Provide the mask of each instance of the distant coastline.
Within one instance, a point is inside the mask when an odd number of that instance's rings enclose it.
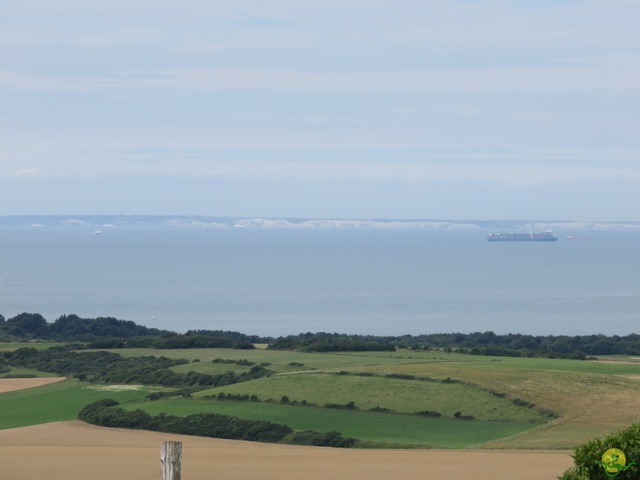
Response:
[[[376,219],[307,218],[227,217],[178,215],[173,216],[149,215],[17,215],[13,216],[0,216],[0,227],[31,227],[36,228],[59,227],[111,228],[124,227],[204,228],[298,229],[328,228],[335,229],[414,229],[437,230],[474,230],[483,229],[527,231],[558,230],[602,231],[619,230],[640,230],[640,221],[582,221],[568,220],[564,221],[550,220],[462,220],[440,219]]]

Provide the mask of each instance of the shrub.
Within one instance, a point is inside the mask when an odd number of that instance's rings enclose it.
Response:
[[[353,410],[357,409],[357,407],[354,401],[351,401],[346,404],[342,404],[328,403],[324,405],[324,408],[340,409],[349,410]]]
[[[226,415],[201,413],[180,417],[163,414],[152,416],[142,410],[128,411],[117,407],[119,403],[111,399],[104,399],[86,406],[80,411],[78,418],[88,423],[103,426],[120,428],[143,429],[171,433],[193,435],[209,437],[268,442],[278,442],[293,432],[289,426],[266,421],[243,419]]]
[[[441,417],[442,415],[438,412],[426,410],[422,411],[420,411],[416,412],[416,415],[419,415],[429,417]],[[455,413],[459,413],[461,412],[457,412]]]
[[[464,420],[474,420],[475,418],[474,416],[468,415],[463,415],[461,411],[458,411],[454,413],[454,417],[457,419]]]
[[[600,439],[594,439],[576,449],[573,456],[575,465],[563,473],[559,480],[605,480],[615,475],[616,480],[628,480],[640,478],[640,424],[632,424],[629,428],[606,436]],[[601,462],[603,454],[611,448],[615,448],[620,450],[625,454],[627,470],[607,473]]]
[[[368,410],[372,412],[383,413],[391,413],[395,411],[393,410],[388,408],[376,406],[376,407],[371,408]]]
[[[409,380],[416,380],[416,376],[408,374],[403,374],[393,373],[391,374],[386,374],[385,377],[388,378],[396,379]]]
[[[244,366],[251,366],[255,365],[255,362],[252,362],[246,359],[242,359],[235,362],[237,365]]]
[[[345,448],[353,447],[357,441],[352,438],[344,438],[340,432],[333,431],[321,433],[321,432],[307,430],[305,431],[296,432],[289,436],[286,443],[300,445],[323,446]]]

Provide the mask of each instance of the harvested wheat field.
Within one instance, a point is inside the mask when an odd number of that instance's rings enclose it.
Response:
[[[45,385],[65,380],[65,377],[43,377],[41,378],[4,378],[0,379],[0,393],[4,393],[23,389]]]
[[[394,478],[423,480],[445,478],[452,480],[472,478],[476,480],[543,480],[554,479],[573,463],[568,451],[375,450],[341,449],[291,446],[246,442],[97,427],[77,421],[54,423],[0,431],[0,463],[2,480],[105,480],[109,479],[154,480],[159,479],[159,461],[160,445],[163,440],[183,441],[183,479],[188,480],[220,479],[229,480],[387,480]]]

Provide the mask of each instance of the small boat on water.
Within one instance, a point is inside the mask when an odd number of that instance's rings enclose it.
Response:
[[[565,238],[568,240],[590,240],[593,238],[591,237],[578,237],[571,235],[569,235]]]

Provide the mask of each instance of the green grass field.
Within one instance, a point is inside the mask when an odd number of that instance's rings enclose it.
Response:
[[[417,447],[463,448],[500,438],[517,434],[532,428],[531,424],[512,422],[490,422],[472,421],[443,418],[429,418],[409,415],[340,410],[264,403],[241,402],[195,399],[172,399],[163,401],[149,402],[135,402],[127,404],[125,408],[129,410],[140,408],[152,414],[156,415],[162,412],[181,416],[199,412],[218,413],[252,419],[266,420],[288,425],[295,430],[314,430],[324,432],[335,430],[340,431],[344,436],[356,438],[365,442],[365,446],[376,447],[412,448]]]
[[[58,383],[0,394],[0,429],[4,429],[60,421],[76,419],[79,411],[86,405],[103,398],[112,398],[120,402],[126,402],[142,398],[152,390],[158,390],[145,387],[136,387],[128,386],[128,389],[115,389],[111,386],[105,385],[91,385],[74,380],[68,380]]]
[[[382,408],[400,413],[411,414],[422,411],[430,411],[437,412],[447,417],[453,417],[456,412],[472,416],[479,420],[529,422],[542,423],[549,419],[535,410],[515,405],[511,400],[498,397],[478,387],[463,383],[445,383],[438,381],[411,380],[379,377],[366,377],[351,375],[338,375],[334,373],[301,373],[297,374],[284,374],[257,380],[198,392],[196,396],[216,395],[220,393],[256,395],[262,400],[269,399],[279,401],[285,394],[292,401],[314,403],[321,406],[329,403],[346,404],[353,401],[360,410],[368,410]]]
[[[337,430],[348,436],[379,444],[434,446],[457,448],[473,445],[487,448],[572,448],[590,439],[625,428],[635,421],[640,410],[640,360],[620,356],[594,361],[476,356],[427,351],[318,353],[300,353],[287,351],[211,349],[172,350],[123,349],[111,351],[126,356],[161,356],[187,359],[190,363],[172,368],[179,372],[197,371],[214,375],[228,371],[245,372],[251,367],[229,363],[212,363],[213,359],[244,360],[267,366],[274,374],[269,377],[199,392],[193,398],[129,403],[126,408],[143,408],[153,413],[188,414],[203,410],[285,423],[296,429]],[[88,385],[74,381],[0,395],[0,428],[74,418],[79,408],[99,398],[112,397],[119,401],[134,401],[159,388],[147,387],[143,390],[108,392],[83,388]],[[268,398],[278,403],[285,394],[290,400],[317,404],[354,402],[358,410],[341,410],[305,407],[265,402]],[[262,402],[222,401],[202,398],[220,393],[257,395]],[[440,412],[444,418],[428,418],[410,414],[426,410]],[[452,419],[455,412],[473,416],[476,420]],[[376,407],[393,410],[394,414],[367,411]],[[389,378],[390,375],[410,375],[415,378]],[[559,415],[555,420],[546,415],[551,410]],[[526,402],[534,404],[536,408],[527,408]]]
[[[152,355],[200,361],[195,363],[189,363],[190,369],[206,372],[212,360],[219,358],[234,360],[246,359],[256,363],[270,363],[269,368],[279,373],[291,371],[312,370],[332,370],[365,368],[373,366],[452,364],[502,369],[546,370],[606,374],[640,373],[640,360],[633,361],[627,357],[603,357],[604,360],[621,361],[628,363],[608,363],[589,361],[535,358],[473,356],[462,354],[426,351],[365,352],[317,353],[303,353],[287,351],[278,351],[259,349],[252,350],[206,349],[169,350],[161,349],[115,349],[110,351],[127,357]],[[241,371],[245,368],[232,364],[219,364],[225,370],[234,370]],[[302,367],[293,367],[290,363],[303,363]]]
[[[154,349],[115,349],[108,351],[128,357],[154,355],[177,359],[186,359],[192,362],[195,358],[201,361],[189,364],[196,371],[206,371],[210,366],[211,361],[217,358],[232,360],[239,360],[246,359],[257,364],[264,363],[270,363],[269,368],[279,373],[291,371],[312,370],[338,370],[348,368],[364,367],[373,364],[381,364],[390,365],[410,363],[415,360],[424,363],[451,362],[450,357],[446,354],[403,352],[313,353],[305,353],[259,349],[249,350],[215,349],[196,349],[176,350]],[[227,370],[243,371],[245,367],[229,364]],[[292,366],[291,363],[301,363],[303,366]]]

